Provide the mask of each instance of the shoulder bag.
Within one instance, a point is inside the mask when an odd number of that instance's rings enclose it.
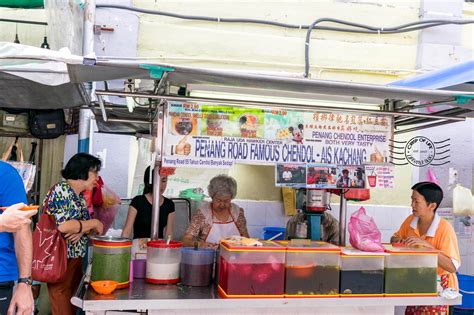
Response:
[[[33,249],[32,272],[32,278],[37,281],[49,283],[56,283],[61,281],[66,274],[67,268],[67,245],[65,240],[57,228],[54,216],[46,214],[44,211],[48,206],[49,198],[51,194],[51,189],[44,204],[42,213],[33,234]]]

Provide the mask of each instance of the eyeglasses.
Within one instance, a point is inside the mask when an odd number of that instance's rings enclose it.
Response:
[[[213,199],[212,197],[212,202],[220,204],[227,204],[231,203],[232,199],[232,198],[229,197],[229,198],[222,199],[214,197]]]

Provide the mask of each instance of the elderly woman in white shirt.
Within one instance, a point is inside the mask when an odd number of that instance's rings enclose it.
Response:
[[[211,202],[203,204],[193,216],[191,220],[190,224],[183,237],[183,246],[206,247],[216,248],[220,240],[234,235],[239,235],[245,237],[249,237],[245,220],[244,210],[232,202],[237,193],[237,184],[234,178],[226,175],[219,175],[212,178],[208,187],[208,192],[211,198]]]

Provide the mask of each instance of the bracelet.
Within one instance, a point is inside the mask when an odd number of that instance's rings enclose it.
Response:
[[[79,232],[77,233],[81,233],[83,228],[82,223],[80,220],[77,220],[80,226]]]

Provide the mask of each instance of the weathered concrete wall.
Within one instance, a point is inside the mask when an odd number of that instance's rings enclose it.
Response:
[[[285,71],[302,74],[304,67],[304,43],[306,30],[293,30],[261,25],[235,23],[199,22],[149,15],[141,15],[138,54],[145,57],[159,57],[167,62],[212,67]],[[377,26],[390,27],[418,20],[419,1],[335,1],[331,0],[313,1],[293,1],[289,0],[277,1],[217,1],[207,0],[199,2],[199,6],[193,1],[166,1],[154,2],[142,0],[135,0],[134,5],[139,7],[190,15],[238,18],[248,18],[275,21],[296,24],[310,24],[318,18],[328,17]],[[400,75],[414,74],[418,36],[417,32],[390,35],[365,35],[324,31],[313,31],[312,35],[310,55],[312,77],[350,81],[386,83],[395,80]]]
[[[37,25],[18,24],[12,23],[0,22],[0,41],[13,42],[15,38],[16,27],[17,29],[20,42],[22,44],[40,47],[45,33],[46,27]],[[45,10],[41,9],[24,9],[0,8],[0,18],[8,19],[36,21],[43,22],[47,22],[46,17]]]

